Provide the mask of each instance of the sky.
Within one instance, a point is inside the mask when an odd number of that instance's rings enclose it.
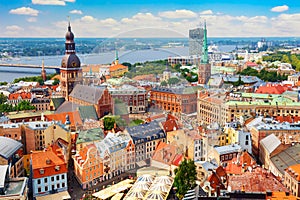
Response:
[[[188,37],[188,29],[191,29],[203,26],[204,21],[206,21],[208,33],[208,37],[299,37],[300,33],[299,29],[300,25],[300,0],[287,0],[283,1],[275,0],[138,0],[29,0],[0,0],[0,37],[40,37],[63,38],[67,30],[69,20],[75,37],[99,38],[144,37]]]

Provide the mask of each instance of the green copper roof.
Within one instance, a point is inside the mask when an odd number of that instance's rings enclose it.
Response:
[[[104,134],[102,129],[100,128],[93,128],[95,129],[91,129],[84,131],[80,131],[78,135],[78,137],[76,141],[76,144],[86,143],[89,142],[98,141],[104,139]]]
[[[207,40],[207,36],[206,21],[204,24],[204,31],[203,40],[202,49],[201,64],[208,64],[208,49]]]

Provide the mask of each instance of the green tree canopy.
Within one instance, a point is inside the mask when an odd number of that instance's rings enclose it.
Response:
[[[103,119],[104,129],[105,130],[112,130],[114,128],[115,120],[113,117],[106,117]]]
[[[196,185],[196,165],[195,165],[193,160],[188,160],[184,159],[177,169],[175,169],[175,174],[174,185],[177,189],[177,192],[176,194],[181,200],[187,191],[195,187]]]
[[[171,77],[173,78],[169,78],[168,83],[170,85],[174,85],[180,82],[180,81],[181,80],[176,77]]]
[[[0,95],[0,104],[2,104],[6,102],[7,101],[7,97],[2,93]]]

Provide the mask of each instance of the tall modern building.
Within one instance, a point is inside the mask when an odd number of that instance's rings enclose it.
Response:
[[[69,22],[68,29],[68,30],[65,37],[66,38],[65,45],[65,55],[62,60],[61,64],[60,73],[61,78],[60,83],[61,91],[63,96],[67,101],[69,97],[69,96],[76,84],[81,83],[82,81],[82,72],[80,59],[77,57],[75,49],[74,34],[72,33],[70,24]]]
[[[201,59],[200,63],[198,67],[198,84],[206,84],[208,81],[211,75],[211,66],[209,62],[208,51],[207,39],[207,35],[206,22],[204,25],[203,33],[203,37],[202,50]]]
[[[189,30],[189,54],[190,56],[195,55],[200,56],[202,53],[202,46],[204,33],[204,29],[202,28],[195,28],[197,29],[193,29]]]

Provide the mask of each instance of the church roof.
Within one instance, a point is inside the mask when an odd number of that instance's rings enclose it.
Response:
[[[71,93],[70,96],[71,97],[82,100],[83,101],[93,104],[97,104],[99,99],[101,98],[103,94],[106,89],[106,88],[97,87],[93,87],[85,85],[81,85],[77,84]]]

